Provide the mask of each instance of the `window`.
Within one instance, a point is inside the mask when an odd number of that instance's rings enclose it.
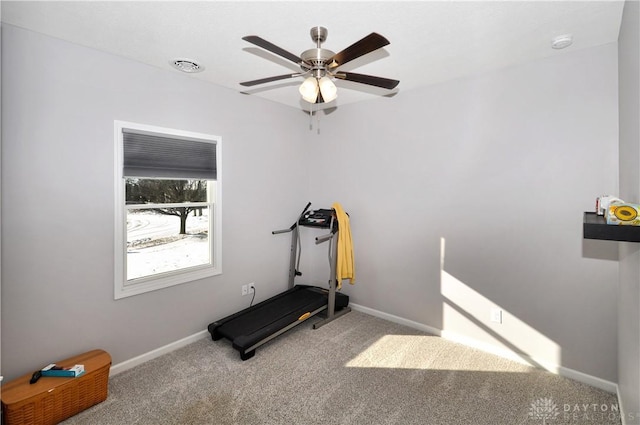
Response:
[[[220,169],[221,139],[215,136],[125,122],[115,121],[116,165],[115,222],[115,299],[122,298],[211,276],[221,273],[221,206]]]

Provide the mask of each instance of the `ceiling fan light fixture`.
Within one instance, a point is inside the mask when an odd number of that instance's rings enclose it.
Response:
[[[318,83],[315,77],[307,77],[303,82],[299,88],[299,92],[304,100],[310,103],[315,103],[317,99],[319,90]]]
[[[326,103],[333,101],[337,98],[337,88],[333,82],[329,77],[325,75],[325,76],[321,78],[318,82],[319,88],[323,98]]]

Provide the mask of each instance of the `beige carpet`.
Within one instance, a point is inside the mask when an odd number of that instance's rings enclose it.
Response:
[[[323,424],[366,425],[385,424],[544,425],[579,424],[593,425],[620,424],[616,395],[558,376],[429,335],[355,311],[317,330],[310,329],[313,319],[257,349],[255,357],[243,363],[228,341],[204,339],[111,378],[108,400],[66,421],[65,425],[84,424],[221,424],[273,425],[278,424]]]

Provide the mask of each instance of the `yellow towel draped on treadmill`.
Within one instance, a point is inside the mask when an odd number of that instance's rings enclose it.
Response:
[[[349,218],[340,204],[336,202],[332,206],[336,213],[336,217],[338,221],[338,232],[336,269],[337,289],[341,288],[343,278],[344,279],[349,279],[351,284],[355,284],[355,273],[353,247],[350,226]]]

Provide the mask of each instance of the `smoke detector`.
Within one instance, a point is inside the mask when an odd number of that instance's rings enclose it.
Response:
[[[561,35],[556,37],[552,39],[551,46],[554,49],[563,49],[570,46],[572,44],[573,40],[573,36],[570,34],[564,34],[566,35]]]
[[[188,73],[193,73],[202,72],[204,69],[204,67],[193,60],[184,58],[180,58],[176,59],[170,60],[170,64],[175,68],[183,72]]]

